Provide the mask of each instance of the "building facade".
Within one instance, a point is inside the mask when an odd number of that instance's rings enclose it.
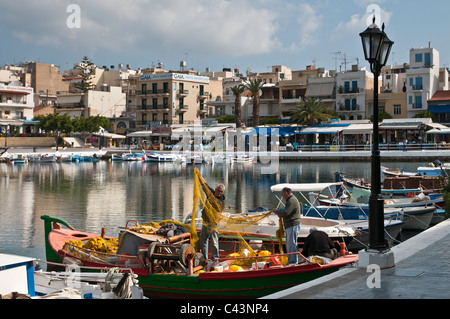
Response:
[[[336,93],[336,111],[343,120],[360,120],[369,118],[373,112],[368,105],[366,109],[366,96],[373,96],[374,83],[373,74],[364,68],[360,68],[357,66],[353,66],[352,70],[338,73],[336,79],[337,92]]]
[[[137,121],[136,130],[144,130],[150,128],[156,122],[164,125],[192,123],[196,120],[202,119],[206,117],[208,110],[207,101],[211,99],[209,90],[210,78],[196,75],[190,72],[184,73],[174,73],[161,70],[157,73],[155,69],[150,69],[148,73],[144,72],[139,77],[136,86],[136,119]]]

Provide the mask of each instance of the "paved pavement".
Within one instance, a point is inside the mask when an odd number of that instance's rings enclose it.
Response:
[[[380,270],[379,275],[365,268],[348,268],[310,282],[267,296],[262,299],[450,299],[450,220],[446,220],[390,249],[394,253],[395,267]]]

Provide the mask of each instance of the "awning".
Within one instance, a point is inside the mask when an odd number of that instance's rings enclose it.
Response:
[[[299,134],[336,134],[342,131],[346,127],[340,126],[323,126],[319,127],[310,127],[302,129]]]
[[[429,111],[434,114],[445,113],[449,113],[450,111],[450,105],[429,105],[428,110]]]
[[[8,126],[6,125],[15,126],[22,126],[24,124],[23,121],[11,119],[1,119],[0,122],[0,126]]]
[[[132,132],[134,133],[127,134],[127,137],[148,137],[152,135],[153,134],[152,131],[138,131],[136,132]]]
[[[344,128],[343,130],[343,134],[372,134],[373,130],[373,124],[352,124],[349,126]]]
[[[307,87],[306,94],[305,92],[305,97],[324,97],[333,96],[333,93],[335,89],[335,83],[309,83]]]
[[[116,134],[115,134],[107,132],[101,133],[98,132],[93,134],[95,136],[104,137],[114,139],[125,139],[126,137],[127,136]]]

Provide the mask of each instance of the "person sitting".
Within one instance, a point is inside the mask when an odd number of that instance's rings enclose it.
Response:
[[[310,230],[310,234],[306,238],[303,246],[302,255],[305,257],[317,255],[334,260],[339,256],[340,248],[339,244],[333,242],[325,232],[318,230],[313,226]]]

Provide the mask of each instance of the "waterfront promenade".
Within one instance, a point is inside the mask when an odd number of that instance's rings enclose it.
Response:
[[[447,254],[450,249],[450,220],[446,220],[407,240],[391,249],[394,254],[395,266],[391,268],[380,270],[380,286],[371,288],[376,282],[374,273],[364,268],[348,268],[310,282],[290,288],[281,292],[264,297],[263,299],[450,299],[450,259]]]

